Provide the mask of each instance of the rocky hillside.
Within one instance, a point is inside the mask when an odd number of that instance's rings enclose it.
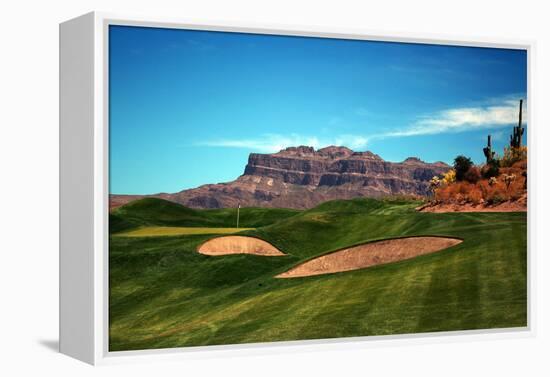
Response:
[[[402,162],[396,163],[386,161],[371,152],[355,152],[345,147],[328,147],[317,150],[311,147],[302,146],[288,148],[274,154],[250,154],[248,162],[242,175],[232,182],[206,185],[172,194],[156,194],[151,196],[164,198],[194,208],[219,208],[240,206],[277,207],[304,209],[312,207],[324,201],[336,199],[348,199],[361,196],[376,197],[391,195],[427,195],[429,188],[429,181],[433,176],[447,171],[451,167],[442,162],[426,163],[417,158],[411,157]],[[136,195],[111,195],[111,208],[136,199]]]

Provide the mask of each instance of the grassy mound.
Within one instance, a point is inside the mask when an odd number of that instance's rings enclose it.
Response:
[[[128,231],[142,227],[164,226],[177,227],[196,227],[229,228],[236,227],[237,209],[197,210],[169,201],[156,198],[145,198],[128,203],[115,209],[110,213],[109,228],[111,234]],[[252,228],[264,226],[295,215],[300,211],[288,209],[241,208],[239,226],[243,228]]]
[[[121,228],[120,224],[124,223],[127,230],[132,223],[132,227],[157,225],[160,226],[208,226],[213,223],[209,218],[198,211],[188,208],[179,204],[161,199],[153,198],[146,198],[134,201],[113,210],[110,217],[110,223],[115,219],[114,223],[116,231]]]
[[[259,208],[249,207],[240,209],[240,219],[239,224],[241,227],[254,228],[266,226],[293,216],[301,212],[299,210],[279,208]],[[203,210],[203,213],[211,219],[225,226],[230,227],[236,226],[236,214],[237,210],[234,208],[227,208],[225,209],[219,209]]]

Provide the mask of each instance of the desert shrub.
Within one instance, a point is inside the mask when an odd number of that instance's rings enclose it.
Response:
[[[509,189],[510,185],[516,180],[516,175],[514,174],[508,175],[510,174],[503,174],[502,177],[502,179],[505,184],[507,189]]]
[[[441,185],[441,181],[439,177],[438,176],[434,176],[429,182],[430,191],[431,191],[437,200],[436,191]]]
[[[467,182],[461,182],[457,184],[458,188],[458,193],[465,197],[471,190],[472,184],[471,184]]]
[[[481,178],[481,173],[479,168],[475,166],[471,166],[468,170],[464,175],[464,180],[470,183],[476,184]]]
[[[482,167],[481,172],[482,177],[486,179],[489,179],[493,177],[498,177],[499,173],[500,175],[500,171],[499,164],[500,166],[499,160],[495,159],[493,159]]]
[[[524,183],[524,181],[519,179],[512,183],[512,185],[508,188],[509,194],[509,196],[511,200],[517,200],[521,198],[525,192]]]
[[[508,175],[512,175],[521,176],[523,171],[524,170],[514,167],[503,167],[505,168],[500,168],[500,175],[503,176]]]
[[[488,204],[498,204],[505,201],[510,199],[510,196],[505,184],[502,180],[498,180],[495,184],[492,185],[488,188],[485,200],[486,200]]]
[[[468,201],[474,204],[478,204],[482,201],[483,197],[483,193],[481,187],[477,185],[473,185],[470,189],[466,196],[467,201]]]
[[[466,181],[456,183],[455,188],[456,186],[455,193],[456,191],[455,197],[457,202],[473,202],[478,203],[482,197],[480,189],[478,188],[476,184],[470,183]]]
[[[518,148],[509,147],[505,147],[503,156],[501,159],[501,167],[511,167],[516,163],[520,161],[527,160],[527,146],[523,146]]]
[[[512,168],[514,168],[522,170],[527,170],[527,161],[526,159],[515,162],[512,166]]]
[[[454,163],[454,168],[456,175],[456,181],[460,181],[464,180],[464,176],[469,169],[473,166],[473,163],[470,158],[466,157],[462,155],[460,155],[455,158]]]
[[[438,201],[444,202],[448,200],[448,191],[446,186],[442,186],[444,187],[440,187],[434,190],[434,198],[437,202]]]
[[[478,182],[477,186],[479,190],[481,193],[483,199],[486,199],[487,197],[488,192],[490,188],[490,184],[488,180],[482,180]]]
[[[457,182],[450,185],[442,186],[438,188],[435,192],[435,200],[446,203],[459,203],[464,201],[468,199],[468,194],[471,190],[472,184],[467,182]]]
[[[481,172],[473,170],[466,175],[463,181],[458,181],[454,183],[446,185],[440,185],[434,189],[434,197],[438,202],[445,203],[454,203],[458,204],[466,202],[474,204],[486,203],[492,205],[498,204],[510,200],[517,200],[524,196],[526,191],[525,186],[526,177],[520,174],[514,174],[514,178],[510,179],[510,175],[504,173],[498,177],[492,177],[488,180],[480,179]],[[505,171],[515,171],[517,168],[504,168]],[[470,173],[474,178],[470,178]]]
[[[456,171],[453,169],[448,170],[443,176],[442,180],[441,180],[443,184],[451,184],[455,182],[456,180]]]
[[[444,186],[440,187],[435,190],[435,197],[436,201],[447,203],[452,201],[453,200],[456,193],[453,187],[455,185],[452,185],[448,186]]]
[[[490,205],[500,204],[506,200],[504,196],[497,194],[493,194],[495,195],[491,195],[487,200],[487,203]]]
[[[429,182],[430,186],[436,188],[440,186],[441,184],[441,180],[439,176],[433,176],[431,180]]]
[[[526,190],[525,181],[526,181],[526,177],[520,174],[515,176],[514,174],[513,179],[506,179],[506,176],[503,177],[503,182],[506,188],[507,197],[511,200],[516,200],[520,198],[525,194]]]

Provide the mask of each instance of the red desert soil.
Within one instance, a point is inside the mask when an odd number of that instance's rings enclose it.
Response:
[[[395,262],[412,258],[417,256],[436,252],[458,244],[463,241],[459,239],[444,237],[424,236],[422,237],[413,237],[378,241],[344,249],[324,255],[303,263],[287,271],[276,276],[278,278],[289,278],[311,276],[360,269],[377,265]]]
[[[233,254],[250,254],[266,256],[281,256],[286,255],[270,244],[263,240],[254,237],[238,236],[224,236],[211,239],[200,245],[197,251],[202,254],[215,256]]]
[[[440,203],[436,204],[428,203],[416,208],[417,211],[424,212],[440,213],[451,212],[523,212],[527,211],[527,199],[526,196],[514,201],[506,201],[496,205],[491,205],[479,204],[475,205],[471,203],[458,204],[454,203]]]

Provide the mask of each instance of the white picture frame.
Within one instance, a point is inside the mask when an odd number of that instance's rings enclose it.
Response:
[[[60,352],[91,364],[105,364],[150,359],[183,359],[187,357],[214,357],[223,355],[260,354],[270,352],[293,352],[297,349],[315,350],[375,347],[394,342],[408,343],[466,341],[490,338],[502,338],[535,336],[534,304],[534,253],[528,241],[528,326],[520,328],[487,330],[476,330],[400,335],[348,338],[253,344],[179,348],[155,350],[109,352],[108,347],[108,226],[109,200],[108,179],[109,175],[108,156],[108,34],[108,25],[124,25],[250,33],[435,44],[446,45],[523,49],[527,51],[528,73],[528,97],[531,99],[532,61],[535,45],[533,41],[499,40],[480,38],[452,38],[435,35],[366,32],[362,30],[331,29],[302,26],[261,25],[220,22],[205,24],[186,20],[153,18],[116,14],[92,12],[60,24]],[[529,175],[528,239],[532,239],[534,208],[532,204],[537,195]],[[528,136],[529,150],[529,170],[534,171],[532,158],[537,132],[535,123],[530,119]],[[528,111],[531,115],[533,101],[528,101]]]

